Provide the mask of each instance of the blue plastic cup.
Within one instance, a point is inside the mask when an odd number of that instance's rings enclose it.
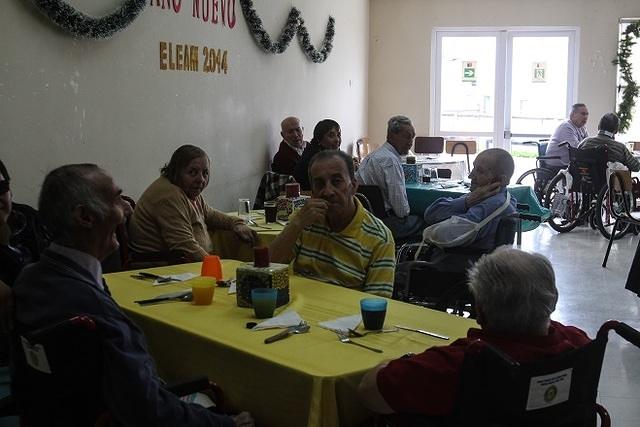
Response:
[[[273,317],[274,311],[276,306],[278,290],[273,288],[256,288],[251,291],[252,304],[255,312],[255,317],[260,319],[264,318],[269,318]]]
[[[363,322],[365,329],[370,330],[379,330],[383,328],[385,318],[387,309],[387,300],[382,298],[365,298],[360,301],[360,305]]]

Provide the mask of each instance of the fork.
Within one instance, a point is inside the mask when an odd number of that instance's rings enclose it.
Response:
[[[355,341],[351,340],[348,336],[343,333],[339,332],[336,332],[339,338],[339,340],[343,343],[347,343],[356,345],[367,349],[378,353],[383,353],[383,350],[365,345]]]

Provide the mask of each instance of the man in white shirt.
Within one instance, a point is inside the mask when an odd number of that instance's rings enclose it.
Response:
[[[411,215],[405,185],[405,178],[401,163],[401,156],[406,155],[413,144],[415,136],[415,131],[410,119],[404,116],[397,115],[388,120],[387,142],[381,147],[363,159],[356,176],[359,183],[367,185],[377,185],[381,190],[388,216],[382,220],[391,231],[396,241],[400,242],[420,237],[425,225],[422,217],[417,215]]]
[[[568,147],[559,145],[567,141],[572,147],[577,148],[579,143],[583,140],[588,137],[587,131],[585,127],[589,116],[589,112],[585,104],[581,103],[577,103],[572,106],[571,112],[569,118],[560,124],[555,131],[547,148],[546,156],[559,156],[561,159],[553,159],[545,161],[547,165],[557,167],[563,167],[568,165],[569,160]]]

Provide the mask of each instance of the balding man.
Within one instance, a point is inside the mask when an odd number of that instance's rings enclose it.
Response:
[[[437,223],[454,216],[462,217],[475,223],[479,223],[504,204],[507,196],[507,186],[514,172],[514,162],[510,154],[505,150],[497,148],[492,148],[483,151],[477,156],[474,162],[474,167],[469,176],[471,180],[470,193],[458,198],[445,197],[438,199],[426,209],[424,216],[425,222],[429,225]],[[501,217],[516,213],[516,200],[511,197],[509,206],[499,215],[494,218],[479,231],[475,240],[467,245],[480,249],[493,249],[495,245],[495,236]]]
[[[101,411],[108,411],[113,425],[159,426],[254,426],[253,420],[247,412],[234,417],[218,415],[198,405],[185,402],[164,389],[157,375],[142,332],[123,312],[112,298],[102,278],[101,261],[119,247],[115,232],[131,208],[121,197],[121,190],[107,172],[92,163],[60,166],[48,174],[43,184],[39,200],[39,210],[53,237],[53,242],[37,262],[25,268],[14,286],[15,316],[18,334],[45,327],[81,314],[91,316],[96,324],[96,337],[99,341],[100,355],[99,368],[71,370],[56,385],[43,378],[25,374],[17,364],[12,376],[13,384],[12,390],[20,404],[24,423],[30,425],[95,425]],[[64,394],[59,391],[70,384],[86,383],[87,388],[67,389]]]
[[[303,140],[303,134],[304,128],[302,127],[299,119],[295,117],[287,117],[281,123],[281,135],[283,139],[280,144],[278,151],[275,155],[271,167],[272,171],[279,174],[289,175],[293,175],[296,165],[300,159],[307,143]]]

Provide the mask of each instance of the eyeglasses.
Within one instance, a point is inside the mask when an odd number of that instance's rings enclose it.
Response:
[[[0,180],[0,195],[2,195],[6,193],[10,190],[10,181],[6,180],[2,180],[1,182]]]

